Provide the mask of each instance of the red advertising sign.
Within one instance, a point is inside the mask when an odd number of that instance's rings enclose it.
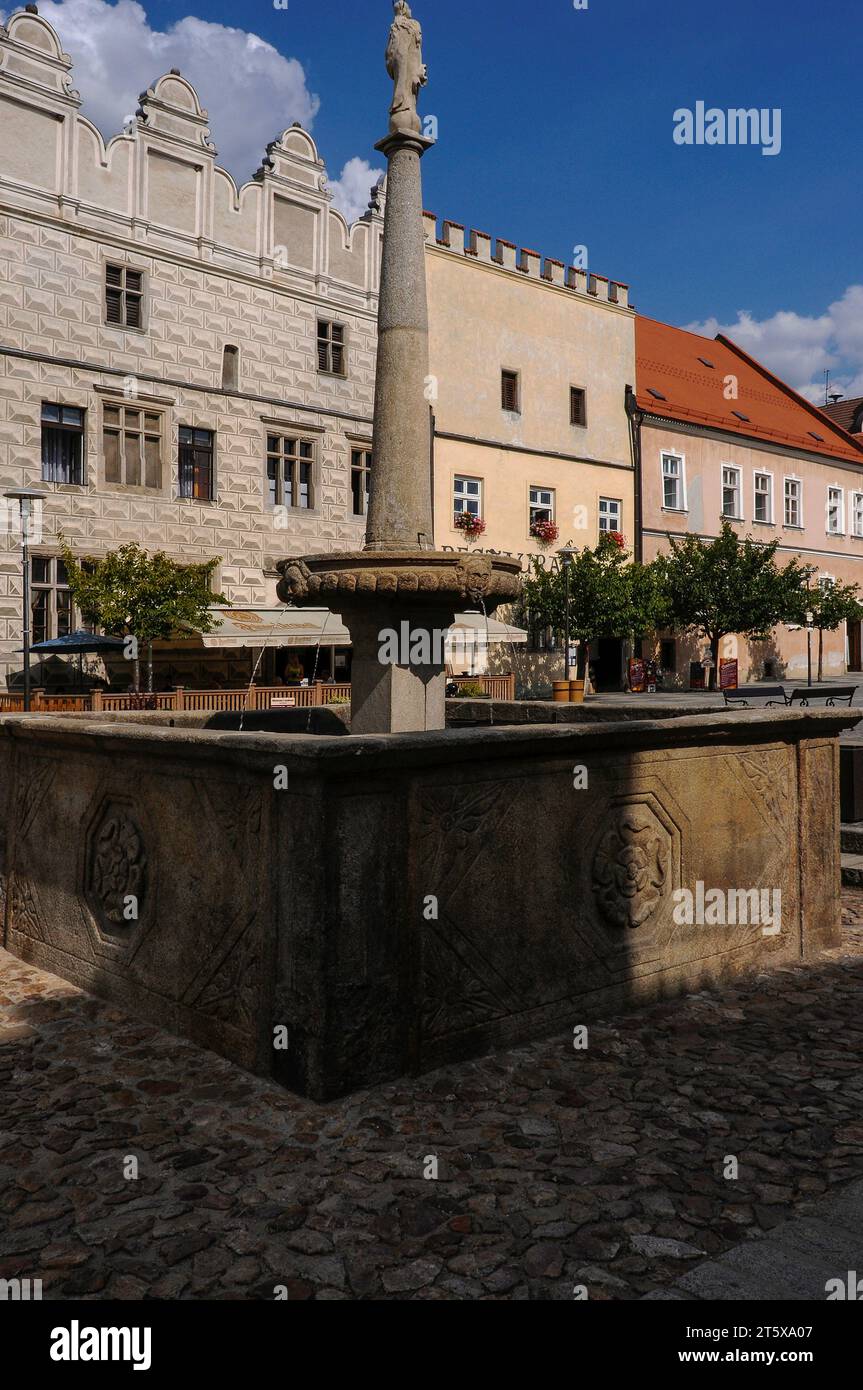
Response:
[[[719,684],[720,690],[736,690],[738,687],[738,659],[720,659]]]
[[[646,689],[646,676],[645,663],[639,659],[629,659],[629,688],[631,693],[644,693]]]

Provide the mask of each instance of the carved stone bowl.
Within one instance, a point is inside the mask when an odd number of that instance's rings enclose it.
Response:
[[[481,606],[488,613],[517,599],[521,586],[521,564],[516,558],[431,551],[362,552],[314,555],[282,560],[277,567],[282,577],[276,591],[284,603],[323,605],[340,612],[371,608],[381,601],[405,606],[406,611],[416,608],[463,610],[467,606]]]

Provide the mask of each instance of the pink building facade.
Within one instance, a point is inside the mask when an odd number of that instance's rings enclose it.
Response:
[[[863,583],[863,446],[822,412],[810,405],[725,339],[711,340],[642,319],[637,319],[637,389],[634,415],[640,482],[642,557],[647,562],[668,549],[670,538],[692,533],[708,539],[717,536],[723,519],[728,519],[739,535],[779,544],[777,564],[796,558],[814,568],[813,582]],[[738,660],[740,682],[771,678],[807,682],[807,633],[804,627],[780,626],[766,643],[731,635],[722,641],[720,657]],[[813,679],[818,676],[820,642],[823,677],[863,671],[860,622],[811,636]],[[667,685],[688,685],[691,665],[707,654],[707,643],[686,634],[667,634],[662,639],[660,657]]]

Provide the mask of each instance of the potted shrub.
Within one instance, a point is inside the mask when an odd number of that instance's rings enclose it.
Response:
[[[459,697],[472,699],[483,698],[488,698],[484,685],[479,681],[471,681],[460,684]]]

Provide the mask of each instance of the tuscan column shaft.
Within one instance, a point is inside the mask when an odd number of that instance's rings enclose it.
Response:
[[[433,142],[417,134],[397,132],[376,145],[388,158],[387,194],[379,298],[378,341],[374,418],[374,452],[365,548],[369,550],[406,551],[433,547],[433,531],[430,463],[430,411],[425,391],[429,368],[428,319],[420,157]]]

